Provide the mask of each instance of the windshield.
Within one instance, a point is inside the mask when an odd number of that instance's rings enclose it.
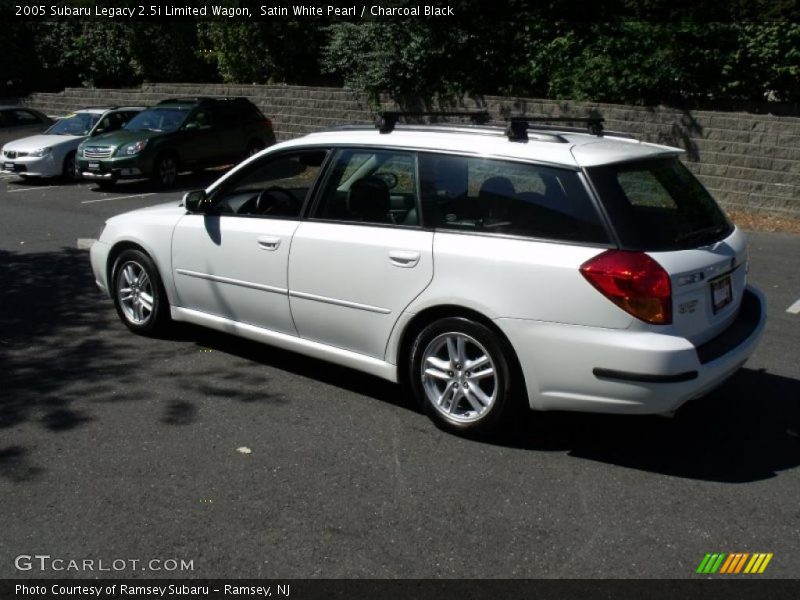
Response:
[[[86,113],[74,113],[59,120],[45,132],[46,134],[57,135],[61,135],[84,136],[88,135],[101,116],[100,114]]]
[[[158,107],[145,110],[140,113],[128,122],[124,127],[125,130],[132,131],[147,131],[170,132],[177,130],[181,125],[189,112],[189,108],[165,107]]]
[[[669,250],[702,246],[722,239],[732,232],[732,225],[709,193],[691,172],[676,157],[588,168],[587,173],[595,187],[624,248],[647,251]]]

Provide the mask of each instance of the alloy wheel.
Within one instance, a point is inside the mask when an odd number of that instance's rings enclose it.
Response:
[[[463,333],[449,332],[437,336],[428,344],[422,356],[421,377],[424,391],[431,405],[446,419],[458,423],[468,423],[476,421],[486,415],[496,401],[498,394],[498,383],[496,367],[488,351],[476,339]]]
[[[153,313],[154,303],[153,285],[144,267],[135,261],[129,261],[120,266],[120,274],[117,280],[117,298],[123,313],[130,322],[136,325],[142,325],[148,322]]]

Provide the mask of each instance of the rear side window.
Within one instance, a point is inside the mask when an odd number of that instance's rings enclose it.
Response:
[[[652,251],[694,247],[723,239],[731,232],[732,226],[709,193],[689,170],[676,157],[588,168],[587,172],[607,211],[623,248]]]
[[[494,233],[558,240],[597,243],[608,243],[608,237],[597,212],[577,173],[573,171],[531,164],[474,157],[464,157],[423,153],[419,155],[420,186],[424,225],[441,229]]]

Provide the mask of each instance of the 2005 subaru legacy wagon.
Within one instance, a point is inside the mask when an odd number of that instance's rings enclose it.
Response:
[[[745,237],[729,220],[701,184],[679,160],[680,149],[639,142],[621,134],[603,133],[598,119],[589,119],[590,131],[512,118],[507,128],[463,125],[395,125],[398,115],[385,113],[379,129],[354,126],[316,133],[271,147],[243,162],[205,190],[187,193],[182,203],[145,208],[111,218],[90,253],[96,283],[112,297],[121,320],[135,333],[152,334],[172,320],[199,324],[347,366],[402,384],[417,397],[433,420],[450,431],[481,433],[498,430],[520,408],[621,413],[665,413],[708,392],[735,372],[754,351],[766,321],[764,296],[747,283],[748,258]]]

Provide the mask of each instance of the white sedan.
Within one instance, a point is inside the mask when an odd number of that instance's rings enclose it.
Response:
[[[23,138],[6,143],[0,152],[0,172],[17,175],[24,178],[33,177],[62,177],[69,180],[77,179],[76,151],[81,142],[90,137],[118,129],[144,108],[134,107],[108,108],[89,108],[78,110],[60,119],[42,134]]]

